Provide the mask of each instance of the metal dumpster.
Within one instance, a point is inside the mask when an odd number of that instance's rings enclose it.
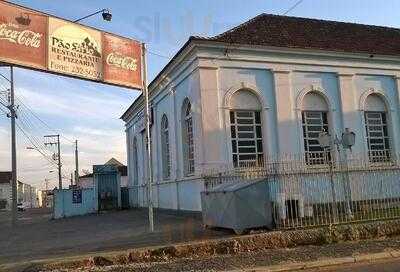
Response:
[[[223,184],[216,186],[210,190],[201,193],[202,208],[203,222],[206,227],[219,227],[233,229],[237,234],[241,234],[245,231],[252,228],[262,227],[273,228],[272,207],[272,203],[270,199],[267,183],[265,179],[257,179],[257,180]]]

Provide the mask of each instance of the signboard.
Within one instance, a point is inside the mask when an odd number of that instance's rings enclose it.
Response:
[[[80,189],[76,190],[73,190],[72,195],[72,203],[74,204],[78,204],[82,203],[82,190]]]
[[[46,69],[46,55],[47,21],[47,16],[24,8],[17,8],[6,2],[0,1],[0,8],[1,13],[0,20],[0,61],[20,65],[27,67],[42,69]]]
[[[142,89],[141,72],[142,68],[141,63],[142,49],[141,44],[137,41],[108,33],[55,17],[7,2],[1,1],[0,8],[0,62],[32,69],[36,69],[53,73],[75,77],[115,85],[131,88]]]
[[[103,61],[104,81],[110,83],[119,84],[131,84],[131,87],[141,88],[141,45],[136,41],[119,37],[105,33],[104,32],[102,41],[103,49]]]
[[[103,77],[103,73],[102,69],[103,65],[102,60],[102,41],[101,32],[62,20],[50,17],[48,23],[48,68],[50,71],[86,78],[97,80],[101,80]]]

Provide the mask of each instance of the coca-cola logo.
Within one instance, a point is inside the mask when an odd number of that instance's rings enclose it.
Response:
[[[136,71],[137,69],[137,59],[131,57],[125,56],[121,54],[113,52],[108,55],[106,59],[107,64],[113,66],[124,69],[132,71]]]
[[[5,40],[9,42],[29,47],[38,48],[40,47],[41,43],[41,39],[43,35],[40,33],[25,29],[26,30],[20,30],[17,25],[2,23],[4,24],[0,24],[0,40]]]

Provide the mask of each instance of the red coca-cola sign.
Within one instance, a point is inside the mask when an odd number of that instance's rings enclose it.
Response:
[[[104,33],[103,36],[103,71],[104,81],[109,83],[121,85],[126,85],[132,87],[142,87],[141,76],[141,44],[132,40]]]
[[[42,69],[46,69],[46,50],[47,28],[47,16],[31,10],[20,7],[12,6],[8,3],[4,2],[0,2],[0,8],[1,12],[0,19],[0,61],[8,63],[9,62],[25,66]]]

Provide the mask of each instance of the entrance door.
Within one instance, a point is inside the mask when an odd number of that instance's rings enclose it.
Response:
[[[120,190],[118,182],[118,171],[100,171],[96,173],[98,192],[98,200],[99,210],[107,210],[114,209],[118,208],[118,190]],[[109,169],[103,169],[106,170],[111,170]]]

